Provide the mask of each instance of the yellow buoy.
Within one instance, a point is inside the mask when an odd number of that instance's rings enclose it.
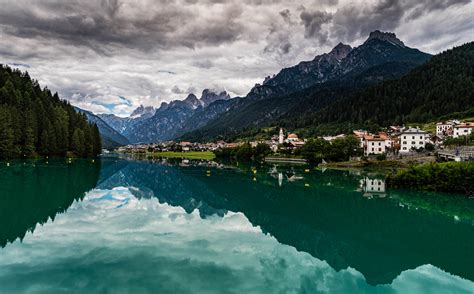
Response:
[[[254,176],[253,181],[257,181],[257,180]]]
[[[306,171],[307,173],[311,171],[309,169],[305,169],[305,173]]]
[[[96,160],[92,159],[92,163],[96,162],[94,161]]]
[[[10,163],[8,161],[6,165],[7,165],[8,168],[10,165]]]
[[[305,183],[305,187],[309,187],[310,185],[307,183]]]

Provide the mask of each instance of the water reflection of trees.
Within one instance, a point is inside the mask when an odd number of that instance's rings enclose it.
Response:
[[[58,213],[63,213],[76,200],[81,199],[86,192],[94,188],[98,179],[101,166],[99,160],[94,162],[82,160],[75,160],[69,164],[61,160],[50,160],[49,162],[43,161],[13,162],[8,167],[5,163],[0,164],[0,246],[4,247],[7,243],[14,241],[18,238],[23,239],[27,232],[33,232],[38,224],[44,224],[50,219],[54,220]]]

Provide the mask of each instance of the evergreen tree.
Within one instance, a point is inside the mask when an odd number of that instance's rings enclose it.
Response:
[[[72,151],[78,156],[97,156],[101,150],[101,142],[97,127],[88,123],[85,115],[76,113],[73,107],[67,102],[60,99],[57,93],[53,94],[46,88],[42,89],[36,80],[32,80],[27,72],[23,73],[18,70],[13,70],[6,66],[0,65],[0,158],[11,158],[25,155],[30,156],[37,152],[42,155],[49,155],[64,156],[68,151]],[[75,134],[74,145],[71,141]]]

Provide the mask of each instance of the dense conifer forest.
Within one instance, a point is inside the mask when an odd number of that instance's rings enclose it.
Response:
[[[60,156],[73,155],[81,157],[92,157],[98,155],[101,151],[101,141],[97,125],[88,123],[85,115],[77,113],[67,101],[60,99],[57,93],[53,94],[46,87],[42,89],[37,80],[32,80],[27,72],[23,72],[0,64],[0,158],[13,158],[37,156]]]

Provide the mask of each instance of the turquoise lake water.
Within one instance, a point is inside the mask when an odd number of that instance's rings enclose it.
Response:
[[[361,171],[308,170],[304,166],[235,164],[229,165],[203,161],[159,160],[154,161],[105,158],[101,160],[74,160],[70,163],[60,160],[0,163],[0,293],[474,293],[474,199],[453,195],[408,191],[386,190],[382,176]]]

